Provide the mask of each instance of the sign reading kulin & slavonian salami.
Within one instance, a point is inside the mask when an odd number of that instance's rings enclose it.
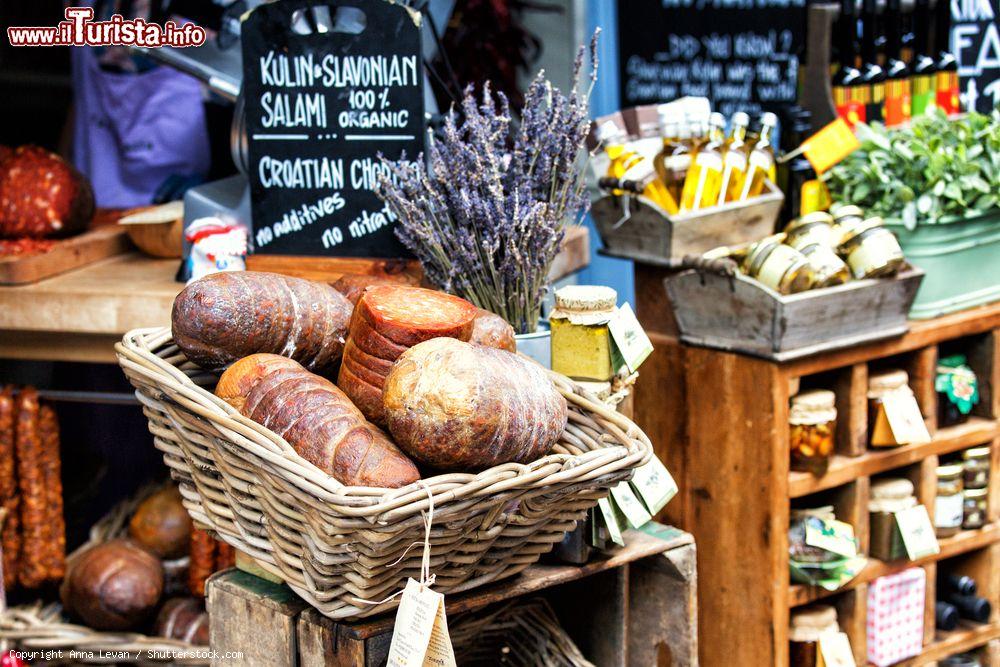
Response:
[[[241,34],[244,73],[243,86],[249,154],[254,253],[262,254],[367,257],[401,257],[410,256],[394,235],[395,219],[373,192],[384,169],[378,157],[416,159],[424,144],[423,78],[419,14],[390,0],[284,0],[255,8],[244,21]]]

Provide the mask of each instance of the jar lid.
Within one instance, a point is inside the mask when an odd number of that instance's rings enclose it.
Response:
[[[569,285],[556,290],[555,295],[556,308],[572,311],[584,311],[588,312],[613,310],[616,306],[617,300],[617,293],[614,289],[604,286],[580,285]]]
[[[863,222],[853,225],[846,229],[844,229],[844,233],[840,241],[840,246],[842,247],[847,244],[860,235],[870,230],[878,228],[884,228],[884,222],[882,218],[878,217],[873,217],[864,220]]]
[[[937,466],[936,471],[936,475],[939,477],[956,477],[962,474],[964,468],[963,468],[962,464],[945,464]]]
[[[835,406],[836,396],[834,392],[829,390],[817,389],[802,392],[792,397],[789,418],[790,424],[818,424],[830,422],[836,419],[837,412]]]
[[[962,458],[966,460],[982,458],[988,458],[990,455],[990,446],[982,446],[964,450],[962,453]]]
[[[868,511],[871,513],[893,513],[902,511],[908,509],[917,505],[917,498],[913,495],[902,498],[891,498],[871,499],[868,504]]]
[[[908,375],[905,370],[893,369],[869,377],[868,388],[870,398],[874,394],[877,396],[889,391],[908,386]]]
[[[793,220],[784,228],[787,235],[793,231],[815,223],[824,223],[830,225],[834,223],[833,217],[828,213],[821,211],[814,211]]]
[[[914,486],[911,480],[904,478],[884,478],[871,481],[870,494],[872,499],[897,499],[911,497],[914,492]]]
[[[987,497],[988,493],[988,488],[984,486],[983,488],[965,489],[964,491],[965,497],[970,498],[974,498]]]
[[[958,654],[947,657],[938,662],[939,667],[981,667],[982,663],[975,655],[965,653],[961,654]]]
[[[837,623],[837,613],[835,607],[828,605],[813,605],[796,611],[790,617],[790,628],[807,628],[824,629]]]
[[[833,506],[821,506],[813,508],[806,508],[792,509],[789,517],[797,519],[801,518],[814,517],[822,519],[831,520],[835,519],[835,511]]]
[[[833,218],[839,222],[842,219],[848,217],[864,217],[864,212],[860,207],[848,204],[842,204],[832,207],[830,212]]]

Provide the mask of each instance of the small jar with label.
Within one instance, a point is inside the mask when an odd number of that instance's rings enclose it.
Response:
[[[883,478],[872,481],[870,489],[870,499],[868,504],[870,528],[870,539],[869,552],[872,557],[885,561],[891,561],[907,557],[906,549],[896,523],[895,513],[914,507],[918,502],[914,492],[914,484],[907,478]]]
[[[815,287],[824,287],[842,284],[850,278],[850,273],[846,264],[835,252],[834,233],[832,227],[833,219],[828,213],[817,211],[798,218],[789,223],[785,230],[786,238],[785,243],[803,254],[809,261],[815,274]]]
[[[835,608],[827,605],[815,605],[792,611],[789,621],[789,667],[819,667],[824,664],[820,654],[819,643],[820,638],[823,634],[840,632]]]
[[[809,260],[798,251],[782,243],[784,235],[778,234],[764,239],[752,245],[742,265],[742,269],[745,274],[780,294],[790,294],[805,291],[814,286],[815,275]]]
[[[938,427],[943,428],[960,424],[966,422],[973,408],[979,401],[978,381],[975,373],[967,364],[965,355],[952,355],[939,360],[936,368],[935,387],[938,409]]]
[[[887,397],[893,394],[914,395],[908,384],[908,375],[905,370],[892,369],[869,376],[868,394],[869,440],[872,447],[879,447],[896,446],[900,443],[886,441],[874,438],[876,424],[884,412],[884,403]]]
[[[612,288],[601,286],[572,285],[558,289],[555,293],[555,307],[550,316],[552,370],[575,379],[598,381],[608,381],[616,374],[612,364],[612,344],[609,323],[616,313],[617,292]]]
[[[837,252],[845,259],[854,279],[860,279],[891,276],[895,274],[904,263],[904,256],[898,241],[893,233],[885,227],[881,218],[873,217],[845,231]]]
[[[937,537],[942,538],[953,536],[961,530],[964,517],[964,488],[962,479],[963,469],[962,464],[947,464],[936,467],[937,485],[937,493],[934,505],[934,524]]]
[[[974,489],[987,488],[990,474],[990,459],[991,451],[989,446],[982,446],[964,450],[962,454],[963,464],[963,483],[965,489]]]
[[[825,473],[834,450],[834,437],[837,415],[834,392],[827,390],[813,390],[799,393],[792,398],[789,412],[791,465],[792,469],[807,471],[819,476]]]
[[[833,521],[835,517],[834,506],[821,506],[812,508],[795,509],[791,510],[788,536],[789,540],[789,553],[790,559],[801,563],[822,563],[836,560],[841,557],[834,553],[806,543],[807,526],[811,523],[815,526],[820,526],[822,521]]]
[[[964,490],[964,504],[962,528],[968,530],[982,528],[985,523],[988,509],[988,489],[984,488],[977,488]]]

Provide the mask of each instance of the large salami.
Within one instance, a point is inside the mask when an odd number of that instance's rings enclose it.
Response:
[[[31,145],[18,147],[0,163],[0,237],[48,238],[65,236],[84,230],[92,218],[95,210],[93,194],[89,182],[62,158],[42,148]]]
[[[49,517],[46,509],[47,497],[44,477],[40,463],[42,446],[39,428],[39,406],[37,392],[30,388],[23,388],[18,396],[15,430],[18,481],[20,493],[20,514],[22,533],[22,553],[19,562],[18,580],[22,587],[35,589],[45,582],[47,573],[45,562],[45,542],[48,535],[46,524]]]

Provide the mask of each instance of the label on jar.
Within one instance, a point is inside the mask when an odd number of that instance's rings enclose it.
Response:
[[[821,520],[822,526],[818,528],[811,520],[806,526],[806,532],[805,541],[807,545],[816,547],[849,558],[857,555],[857,546],[853,526],[847,523],[835,520]]]
[[[872,234],[857,243],[847,257],[847,262],[855,279],[863,279],[877,272],[900,257],[901,253],[898,242],[890,231],[883,234]]]
[[[964,497],[962,493],[958,493],[950,495],[938,495],[935,500],[934,525],[938,528],[957,528],[961,526],[964,515]]]
[[[893,513],[905,548],[909,559],[914,560],[930,555],[939,553],[940,548],[925,505],[919,504],[912,507]]]
[[[881,405],[871,440],[871,445],[878,446],[927,443],[931,440],[930,435],[924,422],[914,395],[908,391],[896,391],[884,395],[881,399]]]
[[[819,636],[819,644],[820,652],[827,667],[856,667],[856,664],[848,635],[843,632],[825,632]]]

